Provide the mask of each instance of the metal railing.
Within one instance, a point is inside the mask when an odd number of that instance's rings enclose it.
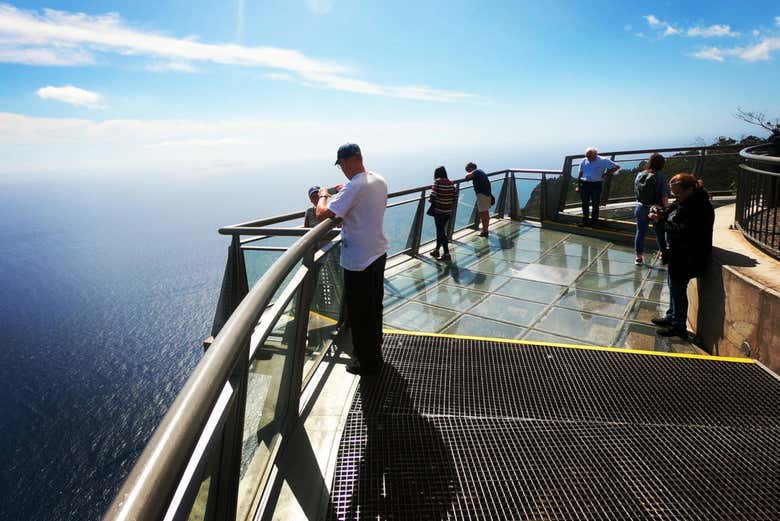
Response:
[[[600,152],[599,155],[610,159],[621,166],[621,170],[604,179],[601,202],[602,205],[635,201],[633,182],[635,176],[643,167],[650,154],[656,152],[664,154],[666,161],[665,172],[670,176],[680,172],[690,173],[703,180],[710,193],[721,195],[736,193],[736,182],[739,163],[739,144],[726,146],[703,146]],[[562,213],[569,209],[577,209],[581,204],[578,194],[574,190],[581,160],[585,154],[565,156],[561,177],[557,205],[558,211]]]
[[[265,502],[275,462],[290,431],[299,423],[302,397],[307,396],[316,370],[325,360],[334,361],[331,342],[340,325],[341,283],[336,258],[339,248],[337,220],[328,219],[311,230],[299,227],[304,217],[303,211],[221,228],[219,233],[231,236],[221,293],[206,353],[161,422],[107,512],[104,520],[250,519]],[[563,170],[509,169],[487,174],[497,196],[492,216],[516,219],[560,219],[573,190],[572,173],[582,155],[565,156]],[[753,176],[740,175],[740,227],[762,244],[771,245],[777,237],[776,213],[777,181],[774,159],[757,159],[747,152],[741,170]],[[386,232],[391,241],[389,257],[417,254],[422,245],[436,238],[432,220],[424,216],[431,185],[388,194]],[[684,147],[663,149],[610,152],[601,154],[624,165],[642,162],[653,150],[668,154],[693,174],[722,182],[737,153],[736,147]],[[448,234],[479,226],[476,198],[465,179],[454,180],[459,190],[455,212],[450,220]],[[624,196],[615,180],[604,191],[607,202]],[[773,228],[767,223],[770,210],[774,210]]]
[[[252,519],[267,497],[274,464],[289,434],[298,423],[302,397],[306,396],[317,368],[325,359],[333,360],[331,342],[340,325],[340,293],[344,290],[333,268],[339,248],[337,220],[329,219],[310,229],[289,225],[304,218],[304,211],[221,228],[218,232],[231,238],[221,292],[206,352],[153,435],[104,516],[104,520]],[[498,191],[494,216],[543,218],[547,207],[545,189],[547,176],[559,177],[561,172],[551,170],[511,169],[487,174]],[[391,248],[390,256],[418,253],[421,244],[433,238],[426,229],[432,219],[425,219],[425,208],[430,185],[389,194],[387,212],[403,212],[410,222],[406,235]],[[473,191],[464,186],[465,179],[458,179],[458,205],[448,233],[477,226],[478,216]],[[253,268],[251,256],[259,253],[270,256]],[[332,298],[324,304],[315,298],[327,292]],[[312,352],[312,338],[319,332],[319,341]],[[262,270],[262,276],[251,275]]]
[[[776,146],[769,144],[751,147],[741,150],[739,154],[743,161],[739,166],[740,172],[738,178],[735,218],[736,224],[746,238],[755,245],[775,258],[780,260],[780,222],[778,212],[780,205],[780,154]]]

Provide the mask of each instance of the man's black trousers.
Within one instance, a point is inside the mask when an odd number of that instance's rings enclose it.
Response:
[[[378,258],[362,271],[351,271],[344,268],[345,297],[348,316],[351,328],[355,355],[362,368],[370,371],[379,369],[383,361],[381,350],[382,338],[383,290],[384,272],[387,257],[386,253]]]

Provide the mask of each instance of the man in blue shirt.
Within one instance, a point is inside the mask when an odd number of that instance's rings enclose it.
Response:
[[[489,210],[493,203],[493,197],[491,191],[491,185],[487,176],[483,170],[479,169],[475,163],[469,162],[465,168],[466,172],[465,179],[472,180],[474,189],[476,194],[477,206],[479,217],[482,224],[482,231],[479,236],[488,237],[489,217]]]
[[[585,157],[580,164],[578,179],[578,183],[582,204],[582,222],[579,226],[586,226],[589,224],[596,227],[598,223],[599,205],[601,197],[603,181],[604,176],[608,176],[619,170],[620,166],[608,159],[598,156],[596,147],[589,147],[585,152]],[[589,207],[592,203],[592,213],[591,215]]]

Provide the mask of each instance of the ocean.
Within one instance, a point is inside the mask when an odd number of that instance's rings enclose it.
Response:
[[[209,176],[72,176],[3,180],[0,186],[0,400],[0,502],[0,520],[98,520],[170,404],[201,357],[203,339],[209,334],[221,283],[229,239],[216,233],[220,226],[306,208],[306,188],[320,178],[324,184],[344,182],[336,170],[319,171],[302,168],[284,182],[273,172]],[[432,170],[426,166],[403,176],[386,174],[392,191],[427,184]]]

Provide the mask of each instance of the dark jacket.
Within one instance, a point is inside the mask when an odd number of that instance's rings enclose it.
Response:
[[[671,276],[690,278],[701,276],[708,264],[712,248],[712,239],[714,220],[714,211],[709,199],[709,195],[706,190],[697,188],[685,201],[673,203],[666,213],[666,232],[669,249],[669,268]]]

